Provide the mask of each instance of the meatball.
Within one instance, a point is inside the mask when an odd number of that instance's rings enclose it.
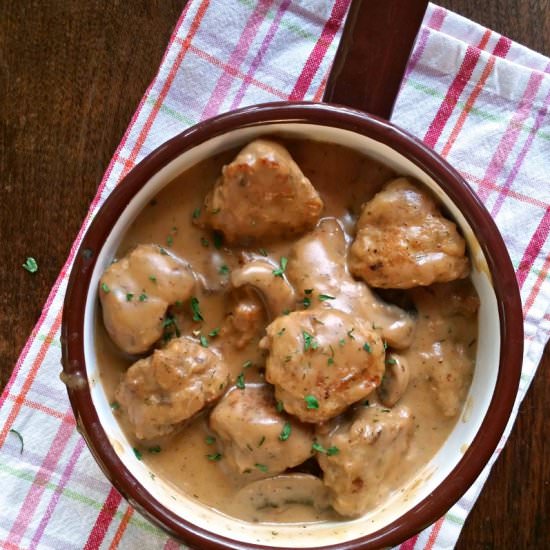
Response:
[[[377,330],[390,346],[400,349],[405,348],[411,343],[414,331],[414,319],[398,306],[388,304],[372,292],[363,282],[355,281],[348,271],[346,262],[347,248],[345,234],[336,219],[328,218],[321,221],[314,231],[303,237],[294,245],[289,255],[286,273],[289,280],[296,290],[298,296],[307,298],[311,303],[311,307],[335,308],[361,318],[369,322]]]
[[[317,311],[299,311],[278,318],[266,328],[267,335],[259,344],[270,351],[266,361],[266,380],[275,385],[275,393],[287,412],[306,422],[316,423],[325,421],[341,413],[351,404],[365,397],[380,384],[384,369],[384,347],[380,336],[362,319],[334,309],[325,309]]]
[[[221,395],[227,389],[229,372],[227,366],[213,350],[207,349],[190,339],[183,337],[171,341],[164,349],[154,351],[152,355],[133,364],[124,375],[116,391],[116,398],[122,409],[126,414],[137,439],[150,439],[168,434],[176,430],[182,423]]]
[[[278,143],[264,139],[258,139],[246,146],[231,163],[223,167],[222,174],[205,200],[198,223],[222,232],[228,245],[243,244],[248,245],[254,242],[272,240],[299,234],[313,228],[318,220],[323,206],[323,202],[309,180],[303,174],[286,149]]]
[[[469,280],[450,283],[437,284],[430,287],[414,289],[411,294],[419,315],[419,333],[423,337],[417,338],[411,349],[405,353],[405,357],[411,357],[410,364],[422,365],[420,371],[416,375],[428,382],[438,406],[445,416],[452,417],[460,412],[474,372],[477,332],[477,315],[479,300]]]
[[[267,384],[248,384],[242,389],[236,388],[225,395],[212,411],[210,418],[210,427],[219,437],[223,455],[230,467],[238,473],[246,475],[247,480],[251,480],[274,476],[305,461],[311,456],[312,438],[311,429],[286,415],[277,411],[272,389]]]
[[[195,277],[187,263],[157,245],[150,244],[138,246],[127,255],[107,268],[100,280],[99,296],[102,305],[104,325],[111,338],[118,347],[127,353],[134,354],[145,353],[162,336],[164,316],[168,307],[179,300],[183,301],[190,297],[195,287]]]
[[[469,260],[465,255],[465,241],[458,232],[455,223],[443,217],[435,201],[429,193],[402,176],[392,181],[363,206],[362,213],[357,224],[357,234],[350,251],[349,266],[353,275],[363,278],[371,287],[403,289],[429,285],[435,282],[445,282],[467,277],[470,270]]]
[[[324,473],[323,481],[332,493],[332,504],[335,510],[345,516],[358,516],[370,510],[385,500],[396,487],[398,482],[398,477],[408,450],[413,431],[413,421],[407,408],[386,409],[376,405],[358,408],[351,420],[343,422],[327,434],[319,434],[318,442],[322,451],[317,453],[319,464]]]

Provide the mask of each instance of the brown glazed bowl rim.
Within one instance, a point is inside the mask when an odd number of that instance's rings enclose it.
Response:
[[[212,138],[237,129],[275,123],[300,123],[327,126],[351,131],[366,136],[390,147],[411,161],[436,181],[458,208],[472,228],[486,257],[497,301],[501,339],[499,367],[495,388],[489,407],[475,438],[454,469],[430,495],[390,524],[361,538],[318,548],[346,550],[386,547],[402,542],[436,521],[462,496],[479,475],[495,450],[509,418],[518,388],[523,354],[523,328],[521,303],[515,273],[503,240],[490,215],[462,177],[447,162],[417,139],[388,121],[342,106],[305,102],[289,103],[281,102],[253,106],[217,116],[193,126],[166,142],[136,165],[105,201],[83,239],[70,274],[64,305],[62,325],[62,362],[66,380],[87,380],[84,350],[84,314],[87,295],[94,266],[102,246],[127,204],[154,174],[184,152]],[[87,383],[68,383],[68,392],[79,430],[104,473],[121,494],[136,508],[155,523],[193,547],[199,548],[266,549],[272,550],[277,547],[240,542],[200,528],[166,508],[150,495],[124,466],[111,445],[92,403],[90,388]]]

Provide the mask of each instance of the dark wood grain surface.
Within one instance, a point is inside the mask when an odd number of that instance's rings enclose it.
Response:
[[[0,222],[0,387],[4,386],[58,274],[109,161],[141,97],[155,73],[172,30],[186,1],[182,0],[143,0],[107,2],[100,0],[21,0],[0,2],[1,137]],[[547,349],[541,368],[521,408],[512,436],[500,457],[483,492],[465,526],[457,548],[550,548],[548,520],[550,513],[550,423],[547,419],[550,390],[550,354]],[[440,4],[550,56],[550,0],[440,0]],[[39,272],[31,275],[20,267],[27,256],[34,256],[39,264]]]

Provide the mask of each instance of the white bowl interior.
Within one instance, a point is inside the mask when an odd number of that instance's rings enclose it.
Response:
[[[87,373],[90,384],[92,400],[102,425],[122,463],[156,500],[179,516],[200,527],[244,542],[293,548],[304,548],[339,543],[352,540],[380,529],[398,518],[428,496],[448,475],[457,464],[474,438],[488,409],[495,387],[499,362],[500,334],[497,304],[486,261],[475,235],[461,213],[433,179],[405,157],[383,144],[372,139],[346,130],[302,123],[276,123],[268,125],[239,129],[209,140],[183,153],[154,175],[129,203],[110,234],[99,254],[89,287],[84,324],[84,345]],[[356,520],[311,524],[254,524],[234,519],[201,504],[194,499],[178,491],[168,482],[156,476],[153,480],[147,465],[137,460],[130,444],[114,416],[100,379],[94,340],[94,319],[98,305],[97,292],[99,278],[115,254],[123,235],[145,205],[165,186],[181,173],[203,159],[225,150],[241,145],[261,135],[266,134],[336,143],[354,149],[388,165],[400,174],[412,176],[425,184],[438,196],[460,227],[467,241],[473,265],[472,280],[480,298],[478,350],[474,377],[461,417],[448,438],[435,456],[409,483],[404,494],[397,494],[381,507]]]

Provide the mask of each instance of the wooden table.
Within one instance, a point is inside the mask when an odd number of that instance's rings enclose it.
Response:
[[[22,0],[0,4],[2,64],[1,112],[0,249],[0,387],[4,386],[58,274],[109,161],[141,97],[154,75],[185,0],[142,0],[111,2],[100,0],[48,0],[41,2]],[[522,406],[511,437],[464,528],[457,548],[550,548],[548,520],[550,516],[550,422],[544,420],[550,391],[550,354],[547,348],[540,370]],[[440,0],[440,4],[550,56],[550,0]],[[39,272],[31,275],[20,267],[26,256],[33,256],[39,261]]]

